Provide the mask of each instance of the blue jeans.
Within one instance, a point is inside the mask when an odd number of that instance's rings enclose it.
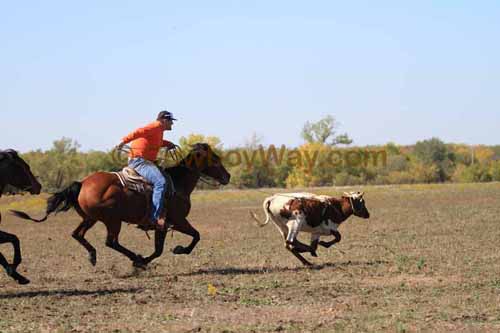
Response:
[[[157,166],[152,162],[144,159],[140,157],[130,160],[128,165],[135,170],[150,183],[153,184],[153,195],[152,200],[153,208],[151,218],[152,222],[156,222],[160,216],[161,212],[163,208],[164,200],[164,195],[166,191],[166,180],[164,176]]]

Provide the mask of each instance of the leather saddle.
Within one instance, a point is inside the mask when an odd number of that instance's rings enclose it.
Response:
[[[135,192],[140,193],[153,192],[153,187],[151,183],[150,183],[143,177],[135,171],[135,169],[128,167],[124,167],[121,171],[117,172],[113,172],[119,179],[123,187]]]
[[[126,166],[121,171],[117,172],[113,172],[119,179],[123,187],[128,189],[134,192],[141,193],[151,194],[153,191],[153,185],[149,182],[143,177],[134,169],[130,167]],[[163,176],[167,179],[166,196],[169,197],[173,195],[175,191],[172,179],[168,172],[163,172]]]

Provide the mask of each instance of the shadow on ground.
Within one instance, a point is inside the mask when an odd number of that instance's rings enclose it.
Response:
[[[77,296],[105,296],[114,294],[125,293],[136,293],[142,291],[142,288],[119,288],[115,289],[108,289],[86,290],[79,290],[75,289],[65,290],[54,290],[32,291],[25,292],[5,293],[0,293],[0,299],[32,298],[37,297],[64,296],[70,296],[68,297]]]
[[[375,266],[388,264],[389,261],[376,260],[374,261],[350,261],[335,263],[329,263],[318,265],[314,265],[310,267],[272,267],[268,268],[264,267],[254,268],[243,268],[233,267],[215,268],[201,269],[191,272],[178,274],[178,276],[193,276],[209,274],[220,275],[251,275],[286,272],[295,272],[309,270],[320,270],[328,268],[339,268],[355,266]]]

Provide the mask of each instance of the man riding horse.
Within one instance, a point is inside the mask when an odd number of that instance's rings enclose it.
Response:
[[[136,169],[140,176],[153,184],[154,188],[153,202],[154,208],[151,214],[149,191],[133,189],[122,177],[124,172],[96,172],[79,181],[75,181],[65,189],[52,195],[47,200],[46,215],[40,219],[34,219],[24,212],[12,210],[13,214],[18,217],[40,223],[46,221],[50,214],[65,211],[74,208],[82,220],[72,235],[88,252],[90,264],[96,265],[96,250],[85,238],[86,233],[99,221],[105,224],[107,232],[106,246],[126,256],[133,262],[134,266],[143,267],[162,254],[166,236],[165,219],[170,228],[193,238],[188,246],[177,245],[172,252],[177,255],[191,253],[200,239],[200,234],[190,223],[187,218],[191,209],[190,197],[201,177],[210,177],[222,185],[228,184],[231,176],[224,166],[221,158],[207,143],[198,143],[191,145],[190,151],[174,166],[161,170],[153,162],[160,148],[164,146],[170,148],[176,147],[171,143],[163,139],[163,132],[171,129],[173,121],[176,120],[169,111],[161,111],[155,122],[137,130],[123,139],[118,148],[122,148],[127,142],[132,142],[129,165]],[[124,247],[119,240],[119,236],[123,222],[134,224],[146,229],[153,223],[155,229],[155,252],[145,258]],[[171,188],[175,188],[175,195],[168,196],[168,200],[163,198],[167,186],[164,174],[172,181]],[[163,205],[167,208],[162,212]]]
[[[163,139],[163,132],[172,130],[173,121],[178,120],[173,117],[173,114],[167,111],[162,111],[157,115],[157,120],[149,124],[134,131],[123,138],[121,143],[117,147],[118,150],[122,149],[125,144],[131,142],[131,147],[129,155],[129,167],[133,168],[138,173],[150,183],[153,185],[153,191],[152,202],[153,208],[151,214],[151,224],[159,230],[163,229],[165,225],[165,212],[163,211],[164,203],[164,196],[168,187],[174,187],[169,177],[165,177],[162,172],[155,163],[160,148],[165,147],[169,149],[175,148],[175,145],[171,142]]]

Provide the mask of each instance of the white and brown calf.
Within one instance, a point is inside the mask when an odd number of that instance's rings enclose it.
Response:
[[[369,218],[369,213],[367,209],[361,192],[353,192],[345,193],[340,200],[330,196],[301,192],[303,193],[292,193],[276,194],[265,199],[263,203],[263,207],[266,217],[265,222],[260,222],[255,214],[251,213],[252,217],[258,222],[260,226],[265,226],[272,220],[284,238],[286,248],[305,265],[311,265],[311,263],[304,258],[300,253],[309,252],[313,256],[317,256],[316,252],[318,245],[328,248],[341,240],[341,236],[338,230],[339,225],[352,215],[364,218]],[[311,234],[311,245],[304,244],[297,240],[298,232],[306,232]],[[333,240],[329,242],[320,241],[320,236],[334,236]]]

